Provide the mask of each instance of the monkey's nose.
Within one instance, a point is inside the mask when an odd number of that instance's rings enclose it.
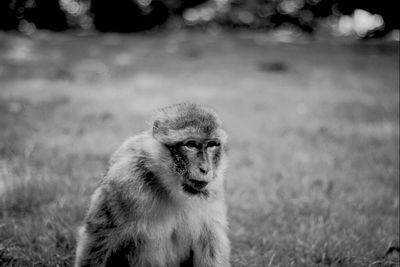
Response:
[[[209,169],[205,167],[199,167],[200,172],[205,175],[209,172]]]
[[[197,189],[202,189],[207,186],[208,182],[207,181],[203,181],[192,179],[189,180],[191,186],[192,186]]]

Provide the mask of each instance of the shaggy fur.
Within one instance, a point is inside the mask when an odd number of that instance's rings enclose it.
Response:
[[[192,104],[181,104],[161,109],[155,117],[152,130],[130,138],[115,152],[110,161],[109,170],[91,198],[91,203],[85,219],[85,225],[81,227],[76,255],[75,267],[90,266],[156,266],[163,267],[188,266],[207,267],[230,266],[229,261],[230,247],[226,232],[227,228],[226,211],[223,188],[223,174],[225,166],[225,147],[226,135],[216,114],[207,108]],[[199,145],[198,150],[185,144],[186,140],[195,140]],[[216,140],[212,147],[207,147],[206,140]]]

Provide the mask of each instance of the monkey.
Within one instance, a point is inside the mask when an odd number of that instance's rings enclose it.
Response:
[[[227,135],[220,119],[214,110],[208,107],[191,103],[181,103],[159,109],[154,116],[150,129],[127,139],[110,158],[108,170],[91,197],[89,208],[79,232],[74,267],[85,267],[89,266],[108,267],[112,266],[119,267],[173,267],[177,266],[210,267],[230,267],[230,243],[228,236],[227,211],[224,194],[224,175],[226,167]]]

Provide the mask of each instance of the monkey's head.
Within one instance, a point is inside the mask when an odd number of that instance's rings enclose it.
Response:
[[[225,153],[225,144],[227,135],[217,114],[209,108],[194,104],[188,104],[178,104],[161,109],[155,117],[153,125],[153,137],[168,149],[172,160],[171,169],[180,180],[183,191],[189,194],[195,195],[199,194],[208,195],[208,186],[216,179],[223,164]]]

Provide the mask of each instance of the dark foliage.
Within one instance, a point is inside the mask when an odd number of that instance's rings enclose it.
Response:
[[[62,31],[68,29],[66,18],[66,14],[61,10],[60,5],[58,1],[50,0],[41,0],[35,2],[35,6],[25,8],[26,12],[25,19],[35,24],[36,27],[40,29],[47,29],[55,31]]]
[[[94,19],[94,26],[99,30],[105,32],[129,32],[147,30],[159,25],[161,25],[168,19],[168,10],[164,3],[159,1],[152,1],[148,6],[140,6],[131,0],[120,0],[111,2],[107,0],[92,1],[91,13],[92,12]]]
[[[62,31],[76,26],[71,21],[80,20],[82,15],[93,17],[93,25],[88,25],[86,29],[92,26],[101,32],[133,32],[147,30],[163,25],[171,15],[183,19],[186,9],[204,5],[217,9],[216,0],[118,0],[114,1],[102,0],[73,0],[74,4],[78,4],[85,2],[91,9],[86,9],[80,14],[71,14],[70,11],[65,11],[58,0],[1,0],[0,5],[0,30],[16,30],[24,31],[22,26],[27,23],[39,29],[47,29],[55,31]],[[241,27],[255,29],[270,29],[289,24],[297,27],[304,32],[313,33],[318,25],[321,18],[332,16],[350,15],[357,9],[362,9],[374,14],[380,14],[384,20],[384,26],[365,36],[382,36],[394,29],[400,29],[400,22],[396,12],[400,9],[398,0],[375,1],[371,0],[232,0],[227,2],[226,8],[222,13],[214,9],[214,13],[219,15],[199,23],[208,23],[212,21],[228,27]]]
[[[231,8],[226,17],[222,19],[222,23],[229,26],[254,28],[259,29],[280,27],[285,24],[291,24],[306,32],[312,33],[317,25],[319,19],[331,16],[351,15],[357,9],[362,9],[374,14],[378,14],[383,17],[385,24],[384,29],[380,29],[382,35],[394,29],[400,29],[399,21],[396,16],[396,12],[400,9],[398,1],[394,0],[380,1],[366,0],[297,0],[287,1],[283,0],[277,1],[253,0],[234,0],[231,4]],[[285,8],[285,3],[289,3],[288,8]]]
[[[34,24],[36,28],[43,29],[48,29],[54,31],[62,31],[68,29],[68,26],[65,12],[61,9],[59,1],[49,0],[18,0],[14,1],[7,0],[1,1],[0,8],[0,29],[9,30],[17,29],[22,21],[25,21]]]
[[[18,22],[17,17],[11,5],[11,1],[7,1],[3,0],[4,1],[0,1],[0,30],[12,30],[17,28],[18,26]]]

